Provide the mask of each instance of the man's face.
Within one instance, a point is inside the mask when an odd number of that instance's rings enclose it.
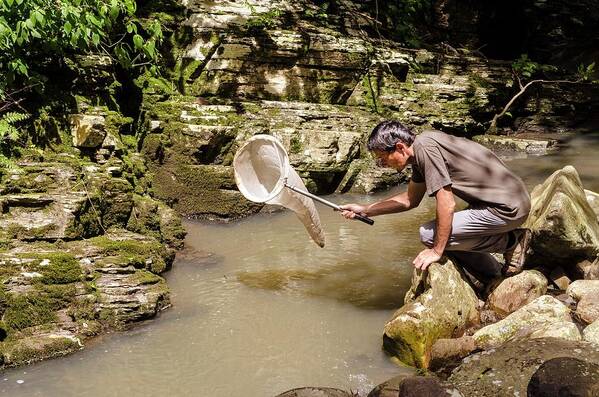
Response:
[[[382,167],[393,168],[399,171],[404,169],[408,163],[409,156],[407,154],[404,147],[397,147],[392,151],[386,151],[374,150],[373,153],[376,160],[377,166]]]

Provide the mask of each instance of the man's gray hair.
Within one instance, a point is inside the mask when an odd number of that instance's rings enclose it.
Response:
[[[388,120],[380,123],[374,128],[369,138],[368,137],[367,147],[369,151],[377,150],[382,151],[393,151],[397,142],[400,141],[409,146],[411,146],[416,135],[407,127],[397,121]]]

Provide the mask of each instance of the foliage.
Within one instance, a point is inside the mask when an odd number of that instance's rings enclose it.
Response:
[[[135,0],[62,0],[58,2],[51,2],[47,0],[1,0],[0,6],[0,70],[6,74],[6,81],[9,85],[18,76],[30,77],[32,63],[68,53],[78,53],[92,50],[110,55],[127,68],[142,64],[145,61],[155,61],[157,57],[156,46],[163,37],[159,22],[153,22],[142,29],[140,21],[135,18],[136,5]],[[119,37],[113,37],[112,33],[120,33]],[[141,35],[143,29],[146,39]]]
[[[513,71],[520,76],[526,78],[530,78],[539,73],[543,73],[557,71],[557,67],[550,65],[540,64],[531,60],[528,56],[528,54],[522,54],[517,60],[513,62],[512,67]]]
[[[399,40],[412,47],[417,47],[422,44],[418,32],[415,27],[424,23],[431,14],[433,0],[404,0],[382,1],[377,0],[368,3],[369,11],[380,24],[380,31],[386,31],[394,38]]]
[[[7,112],[1,116],[0,121],[0,141],[13,140],[17,140],[19,136],[19,131],[16,124],[27,119],[29,115],[23,113],[15,112]]]
[[[244,0],[245,5],[250,9],[251,13],[251,17],[246,21],[245,26],[249,31],[258,31],[266,29],[276,27],[277,21],[283,14],[280,9],[272,9],[266,12],[260,13],[256,12],[256,8],[250,3],[246,0]]]
[[[581,64],[578,66],[577,73],[578,76],[582,81],[587,82],[594,81],[593,76],[595,72],[595,62],[590,63],[592,64],[587,65]]]

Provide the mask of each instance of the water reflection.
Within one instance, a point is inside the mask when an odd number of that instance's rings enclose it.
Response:
[[[282,290],[302,293],[308,295],[331,298],[352,304],[358,307],[370,309],[394,309],[402,305],[407,286],[403,275],[392,267],[376,265],[362,260],[347,260],[336,265],[323,267],[315,271],[280,269],[275,269],[253,272],[240,272],[237,276],[238,280],[247,286],[270,290]]]

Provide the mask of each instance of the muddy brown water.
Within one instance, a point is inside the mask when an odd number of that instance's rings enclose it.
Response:
[[[374,226],[344,219],[326,207],[318,206],[326,236],[326,246],[322,249],[315,245],[292,213],[286,212],[260,215],[234,224],[218,225],[187,221],[187,248],[179,254],[173,269],[166,277],[172,292],[173,306],[157,318],[124,333],[114,333],[101,337],[84,350],[67,357],[4,371],[0,376],[0,394],[12,396],[195,396],[217,397],[240,396],[273,396],[286,390],[303,386],[325,386],[357,391],[364,395],[377,384],[393,376],[411,371],[391,362],[381,350],[382,328],[395,309],[400,306],[410,282],[412,258],[419,252],[418,225],[434,217],[434,202],[427,198],[418,209],[402,214],[378,217]],[[599,192],[599,136],[574,139],[556,155],[510,159],[509,166],[522,176],[530,189],[558,168],[570,163],[577,168],[587,189]],[[329,196],[335,202],[374,201],[391,192],[369,196]]]

